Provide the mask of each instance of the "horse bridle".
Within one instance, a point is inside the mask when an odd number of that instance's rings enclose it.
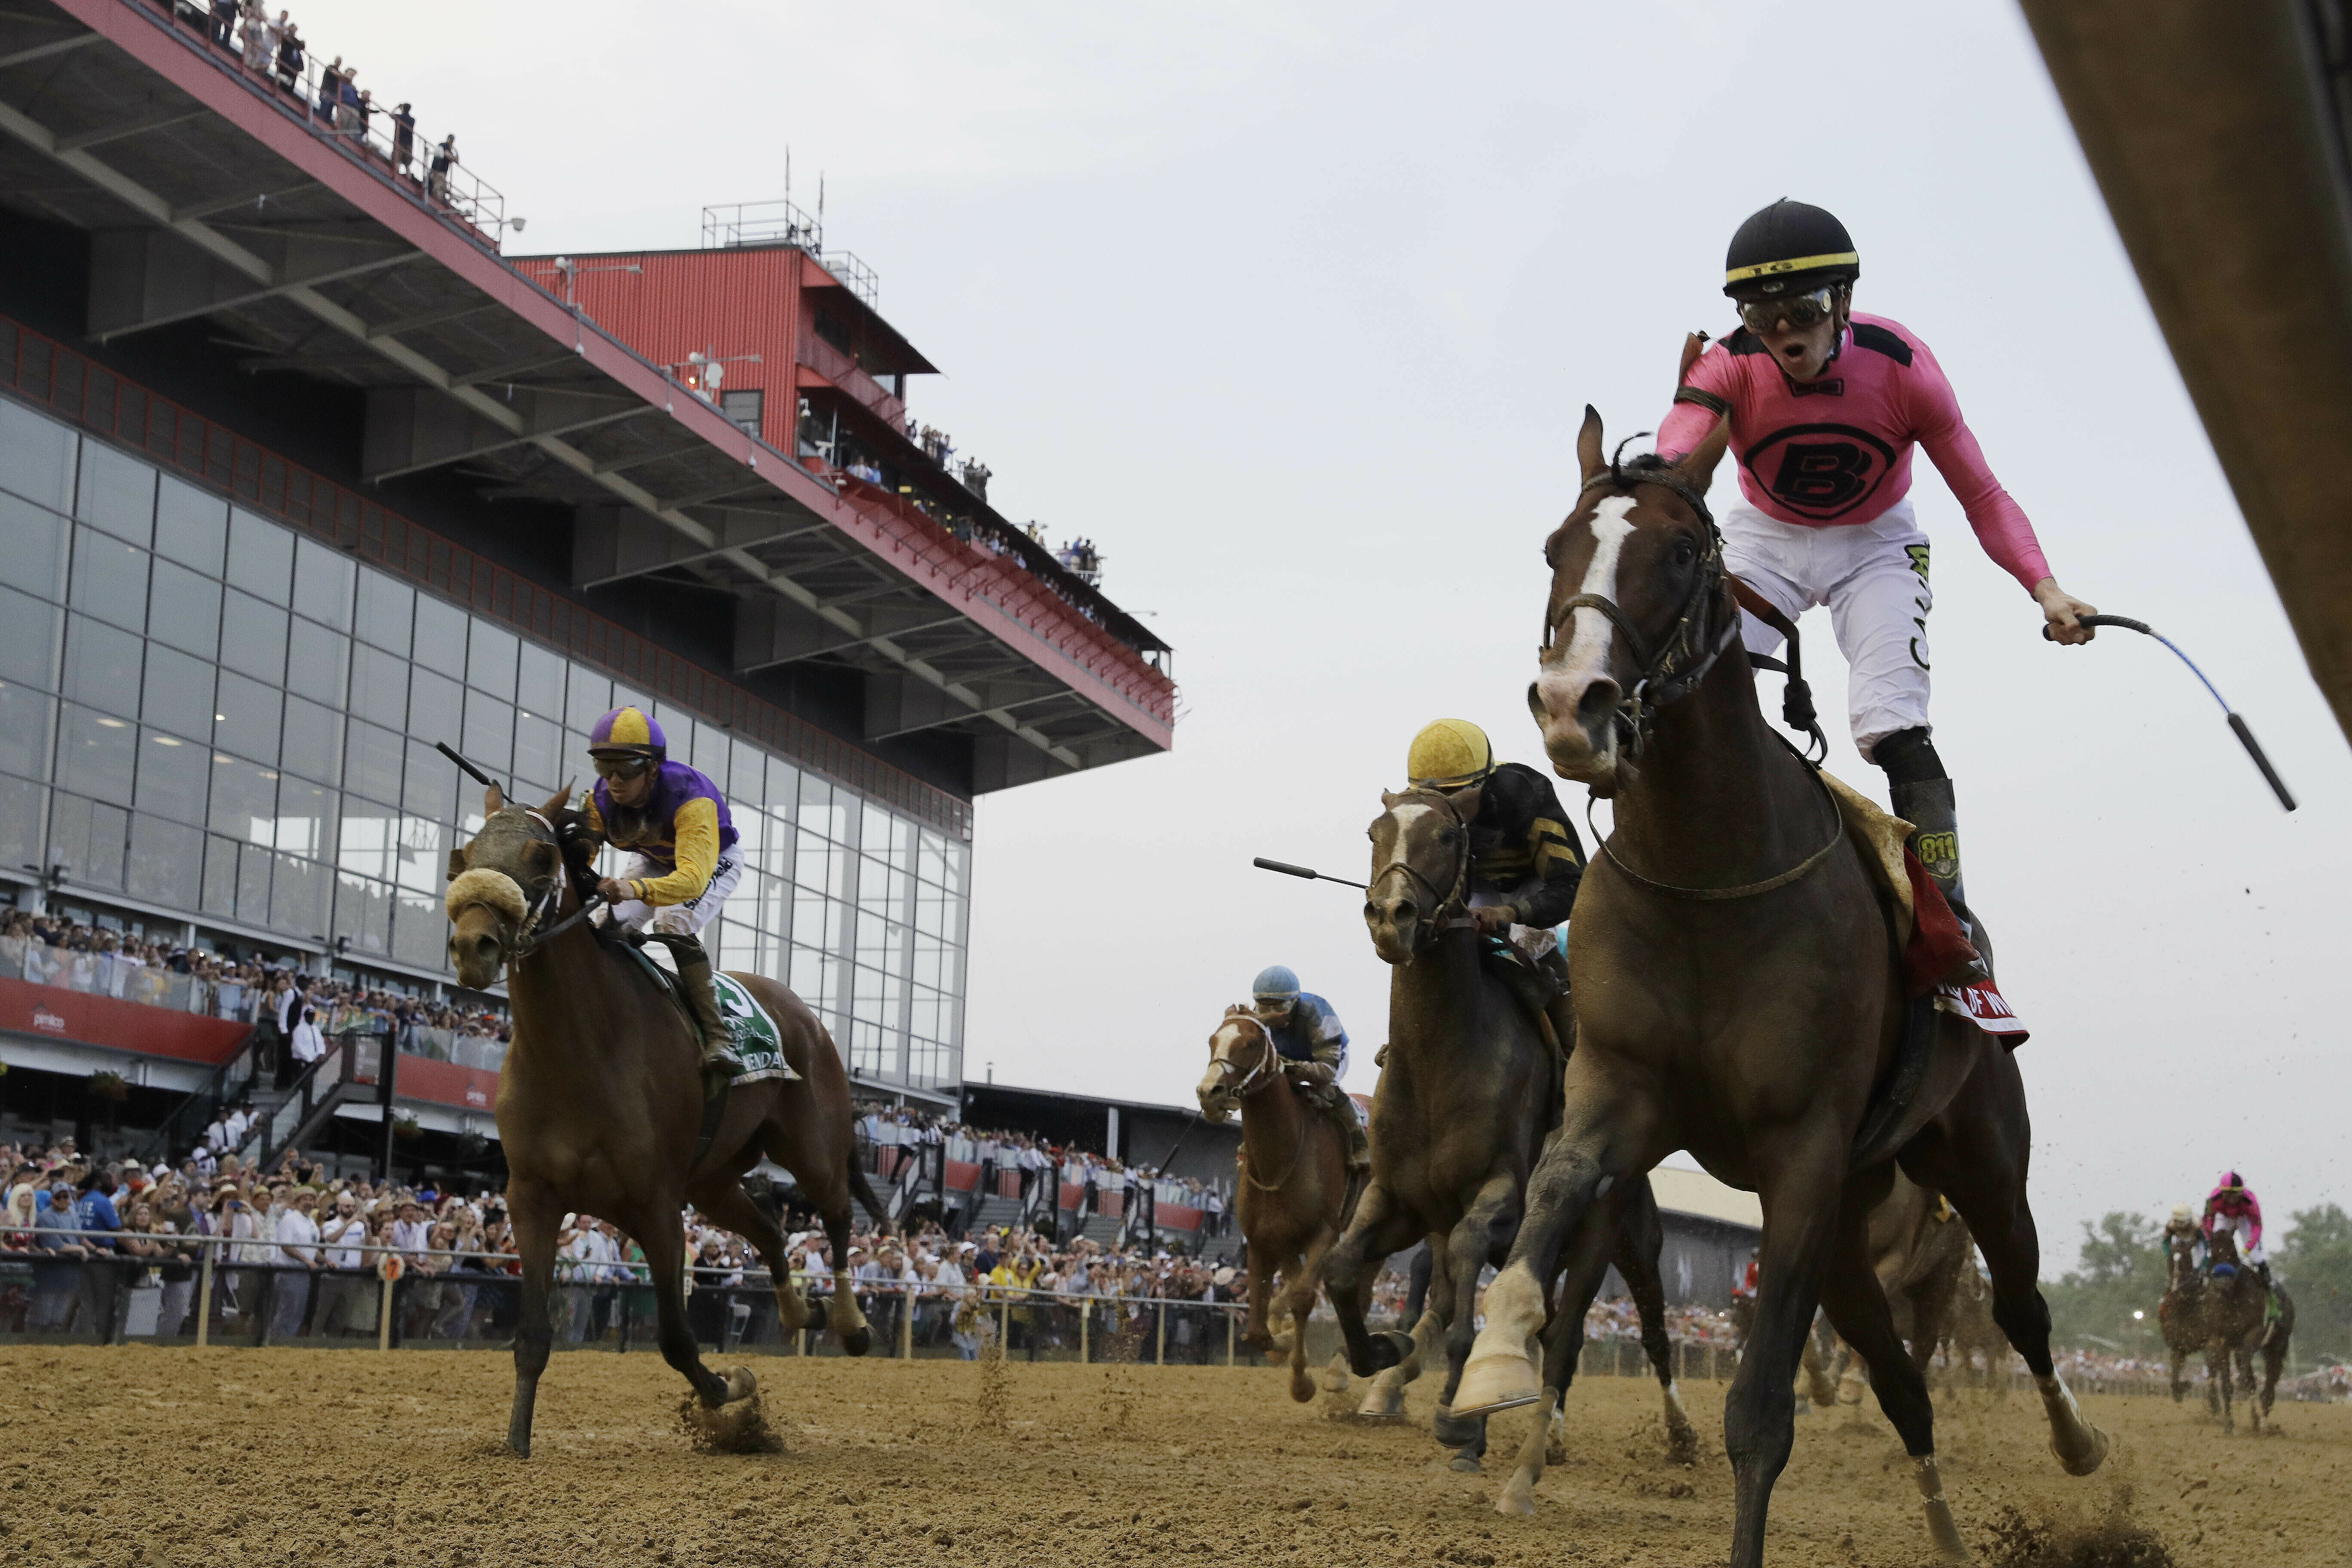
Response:
[[[1228,1087],[1236,1100],[1245,1099],[1261,1079],[1270,1080],[1279,1077],[1282,1059],[1270,1027],[1252,1012],[1229,1014],[1223,1023],[1244,1021],[1254,1026],[1265,1046],[1257,1064]],[[1259,1179],[1249,1168],[1245,1151],[1242,1153],[1241,1169],[1245,1181],[1261,1191],[1278,1191],[1296,1171],[1306,1146],[1303,1138],[1294,1151],[1292,1162],[1280,1177],[1270,1183]],[[1230,1078],[1236,1071],[1230,1058],[1219,1056],[1212,1058],[1218,1068]]]
[[[529,900],[524,919],[509,935],[501,925],[499,944],[502,960],[509,969],[536,952],[541,946],[586,919],[602,900],[602,895],[593,888],[582,898],[579,908],[542,931],[539,927],[558,899],[572,872],[569,859],[563,854],[560,832],[547,816],[536,809],[523,807],[520,813],[546,833],[543,838],[534,831],[533,841],[550,844],[558,849],[559,869],[547,878],[545,887],[535,900]]]
[[[1366,889],[1368,898],[1387,876],[1401,871],[1421,886],[1434,901],[1429,921],[1432,934],[1475,926],[1475,922],[1467,916],[1467,884],[1473,859],[1468,842],[1467,826],[1449,796],[1434,789],[1408,789],[1399,799],[1413,798],[1431,803],[1442,809],[1464,836],[1451,888],[1442,893],[1433,880],[1413,867],[1401,853],[1375,873]]]
[[[1706,530],[1706,541],[1690,588],[1668,632],[1654,649],[1614,600],[1604,595],[1579,593],[1547,616],[1539,655],[1549,658],[1561,626],[1579,610],[1591,609],[1603,616],[1623,638],[1639,668],[1634,681],[1624,691],[1611,716],[1629,755],[1638,756],[1661,710],[1694,691],[1741,634],[1736,608],[1719,632],[1709,631],[1728,575],[1724,564],[1723,540],[1702,493],[1666,467],[1623,469],[1613,464],[1585,481],[1579,494],[1604,485],[1625,489],[1651,483],[1675,493],[1691,508]]]

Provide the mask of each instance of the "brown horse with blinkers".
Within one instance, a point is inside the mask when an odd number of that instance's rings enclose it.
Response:
[[[1501,1407],[1539,1397],[1533,1351],[1557,1258],[1599,1203],[1680,1148],[1722,1181],[1760,1193],[1765,1219],[1755,1325],[1725,1408],[1725,1443],[1736,1474],[1733,1568],[1761,1564],[1769,1493],[1793,1443],[1793,1375],[1818,1302],[1869,1364],[1882,1405],[1912,1457],[1934,1543],[1948,1557],[1965,1557],[1936,1468],[1932,1407],[1871,1266],[1867,1220],[1889,1189],[1893,1159],[1917,1183],[1948,1194],[1987,1255],[1999,1323],[2038,1379],[2061,1466],[2078,1476],[2097,1468],[2108,1447],[2053,1370],[2026,1184],[2031,1136],[2021,1078],[2009,1052],[1966,1020],[1937,1012],[1908,1050],[1900,957],[1882,896],[1823,782],[1766,725],[1739,643],[1739,609],[1704,495],[1727,440],[1725,426],[1679,465],[1604,458],[1600,417],[1590,409],[1578,442],[1584,493],[1545,547],[1553,575],[1544,648],[1528,699],[1556,771],[1614,800],[1615,823],[1581,886],[1569,952],[1580,1036],[1566,1073],[1564,1121],[1529,1184],[1527,1218],[1486,1302],[1487,1319],[1455,1395],[1457,1410]]]
[[[491,786],[482,830],[450,858],[450,953],[462,984],[479,990],[506,973],[514,1029],[494,1109],[510,1173],[506,1198],[523,1271],[515,1349],[517,1377],[508,1441],[516,1454],[529,1456],[536,1388],[551,1350],[551,1292],[559,1223],[567,1211],[592,1213],[622,1227],[643,1248],[657,1306],[660,1352],[690,1383],[706,1410],[751,1395],[756,1384],[746,1367],[719,1377],[703,1364],[684,1309],[682,1205],[751,1241],[772,1275],[784,1332],[825,1323],[792,1281],[783,1237],[740,1183],[763,1153],[794,1175],[802,1196],[823,1216],[836,1268],[829,1320],[849,1354],[865,1354],[870,1337],[845,1269],[853,1195],[879,1217],[883,1212],[856,1166],[847,1078],[827,1030],[791,990],[761,976],[736,974],[773,1017],[798,1081],[770,1079],[733,1088],[709,1136],[700,1135],[706,1105],[695,1026],[656,980],[584,920],[578,889],[594,884],[584,866],[569,863],[561,832],[576,823],[568,788],[537,810],[509,807]]]

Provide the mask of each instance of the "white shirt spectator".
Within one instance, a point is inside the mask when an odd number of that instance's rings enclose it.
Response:
[[[320,1229],[310,1215],[299,1207],[289,1207],[278,1217],[275,1228],[275,1238],[284,1261],[308,1268],[318,1261],[315,1245],[320,1238]]]
[[[392,1245],[401,1252],[413,1256],[422,1255],[430,1246],[431,1222],[423,1218],[414,1219],[401,1218],[395,1220],[392,1228]]]
[[[315,1062],[326,1054],[325,1037],[315,1021],[315,1010],[306,1009],[292,1032],[290,1048],[295,1060],[306,1064]]]
[[[328,1245],[324,1256],[327,1266],[337,1268],[354,1269],[363,1266],[366,1257],[359,1248],[366,1242],[366,1229],[363,1220],[355,1213],[348,1216],[336,1213],[319,1227],[320,1236]]]

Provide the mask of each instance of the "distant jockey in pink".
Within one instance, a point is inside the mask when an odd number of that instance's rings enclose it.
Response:
[[[2267,1263],[2261,1246],[2262,1216],[2258,1199],[2235,1170],[2227,1172],[2207,1198],[2200,1229],[2209,1245],[2217,1229],[2232,1235],[2242,1258],[2249,1264],[2260,1268]]]
[[[1726,413],[1742,494],[1758,511],[1784,523],[1822,529],[1872,524],[1910,491],[1914,447],[1923,447],[1954,493],[1988,554],[2029,591],[2053,574],[2026,514],[1997,480],[1964,419],[1950,384],[1923,340],[1891,319],[1855,312],[1824,376],[1809,384],[1790,380],[1755,334],[1743,328],[1707,351],[1692,369],[1679,397],[1659,429],[1656,449],[1671,459],[1687,455]]]

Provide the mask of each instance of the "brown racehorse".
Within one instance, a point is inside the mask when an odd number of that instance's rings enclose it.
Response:
[[[1911,1181],[1897,1169],[1890,1194],[1869,1215],[1868,1243],[1874,1268],[1887,1300],[1896,1336],[1908,1347],[1912,1363],[1924,1374],[1945,1335],[1963,1272],[1972,1258],[1972,1243],[1965,1225],[1938,1194]],[[1836,1395],[1840,1403],[1859,1404],[1862,1394],[1861,1363],[1851,1358],[1851,1347],[1843,1347],[1850,1363]]]
[[[2189,1358],[2207,1349],[2204,1321],[2205,1278],[2196,1264],[2195,1250],[2200,1237],[2191,1227],[2168,1232],[2167,1288],[2159,1304],[2159,1328],[2168,1351],[2170,1391],[2177,1404],[2183,1400],[2190,1385],[2186,1373]],[[2217,1415],[2220,1412],[2219,1386],[2208,1382],[2208,1405]]]
[[[767,1080],[733,1089],[712,1138],[699,1139],[705,1101],[694,1026],[652,977],[576,914],[585,868],[567,866],[559,834],[572,822],[568,788],[536,811],[508,807],[493,786],[480,833],[451,857],[449,951],[461,984],[479,990],[507,974],[514,1033],[501,1073],[495,1114],[509,1166],[508,1213],[522,1260],[521,1307],[515,1343],[517,1379],[508,1441],[517,1455],[529,1455],[536,1388],[551,1350],[550,1298],[559,1223],[568,1211],[590,1212],[622,1227],[644,1250],[656,1302],[661,1354],[691,1383],[705,1409],[750,1395],[755,1382],[746,1367],[721,1378],[704,1366],[684,1309],[682,1205],[751,1241],[772,1274],[783,1331],[824,1326],[792,1280],[783,1237],[739,1180],[764,1154],[794,1175],[800,1194],[823,1216],[837,1269],[829,1319],[849,1354],[864,1354],[870,1337],[845,1269],[852,1195],[883,1214],[856,1163],[847,1079],[828,1032],[792,991],[761,976],[739,974],[775,1020],[798,1081]]]
[[[1615,826],[1585,876],[1570,943],[1580,1038],[1566,1071],[1564,1120],[1528,1191],[1528,1215],[1486,1302],[1487,1319],[1455,1397],[1460,1409],[1494,1408],[1540,1397],[1533,1352],[1559,1254],[1611,1192],[1683,1148],[1722,1181],[1759,1193],[1765,1219],[1755,1331],[1726,1402],[1725,1443],[1736,1474],[1732,1568],[1761,1564],[1770,1492],[1793,1444],[1793,1374],[1818,1302],[1869,1363],[1882,1405],[1911,1456],[1935,1545],[1948,1557],[1966,1556],[1936,1470],[1932,1406],[1870,1264],[1867,1220],[1891,1186],[1890,1151],[1914,1180],[1947,1194],[1985,1250],[1994,1283],[1996,1317],[2039,1380],[2060,1464],[2078,1476],[2097,1468],[2108,1447],[2054,1371],[2026,1184],[2031,1137],[2021,1077],[2007,1050],[1965,1020],[1937,1012],[1923,1058],[1904,1053],[1906,1005],[1892,925],[1879,890],[1822,781],[1766,724],[1739,642],[1739,612],[1704,496],[1728,436],[1723,425],[1679,467],[1643,458],[1621,467],[1603,457],[1600,417],[1589,409],[1578,447],[1585,489],[1545,549],[1554,574],[1539,668],[1528,697],[1556,771],[1615,801]],[[1883,1101],[1879,1086],[1897,1081],[1907,1092]]]
[[[1555,1118],[1556,1059],[1531,1016],[1505,982],[1490,973],[1464,904],[1471,858],[1466,825],[1478,812],[1477,787],[1383,795],[1385,813],[1370,826],[1374,862],[1363,914],[1377,953],[1391,966],[1390,1038],[1371,1113],[1372,1176],[1343,1235],[1325,1261],[1325,1279],[1356,1373],[1416,1368],[1422,1342],[1444,1329],[1448,1376],[1431,1426],[1438,1441],[1459,1449],[1455,1468],[1477,1470],[1486,1444],[1484,1418],[1457,1418],[1450,1407],[1474,1334],[1480,1271],[1505,1256],[1519,1225],[1527,1183]],[[1585,1313],[1612,1257],[1642,1304],[1644,1342],[1663,1390],[1667,1425],[1680,1444],[1688,1426],[1673,1377],[1656,1279],[1662,1236],[1646,1175],[1612,1199],[1592,1247],[1580,1254],[1560,1293],[1549,1389],[1564,1390]],[[1369,1333],[1363,1318],[1370,1275],[1384,1258],[1426,1237],[1433,1262],[1429,1310],[1412,1333]],[[1402,1375],[1375,1389],[1386,1413],[1399,1403]]]
[[[1307,1326],[1318,1288],[1324,1257],[1345,1224],[1349,1196],[1347,1138],[1286,1078],[1270,1033],[1250,1007],[1232,1005],[1210,1040],[1210,1066],[1196,1092],[1204,1119],[1221,1123],[1238,1108],[1244,1130],[1236,1215],[1249,1249],[1250,1312],[1245,1343],[1258,1351],[1273,1345],[1272,1321],[1291,1318],[1289,1391],[1301,1404],[1313,1398],[1316,1386],[1305,1369]],[[1270,1282],[1278,1271],[1286,1280],[1282,1295],[1269,1305]]]
[[[2208,1264],[2203,1300],[2202,1324],[2210,1386],[2217,1388],[2224,1432],[2234,1432],[2234,1382],[2242,1377],[2250,1424],[2257,1433],[2272,1407],[2294,1325],[2294,1306],[2282,1287],[2265,1284],[2261,1275],[2242,1262],[2232,1234],[2219,1227],[2208,1237]],[[2252,1357],[2258,1348],[2265,1359],[2265,1377],[2258,1391]]]

